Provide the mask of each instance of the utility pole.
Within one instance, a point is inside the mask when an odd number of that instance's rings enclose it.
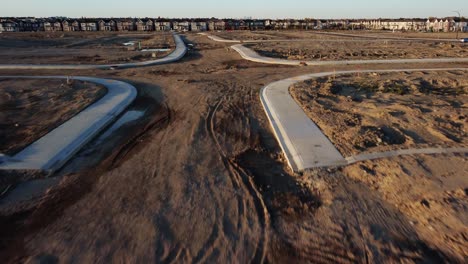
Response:
[[[459,11],[453,11],[451,12],[457,13],[459,17],[459,21],[458,22],[457,27],[455,27],[456,33],[456,39],[458,39],[460,26],[461,24],[461,15]]]

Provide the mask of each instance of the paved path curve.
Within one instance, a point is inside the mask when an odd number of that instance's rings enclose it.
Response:
[[[241,57],[247,60],[260,63],[285,65],[300,66],[306,66],[341,65],[383,64],[392,64],[415,63],[436,63],[459,62],[468,62],[468,58],[438,58],[416,59],[400,59],[378,60],[353,60],[331,61],[315,61],[295,60],[291,60],[268,57],[262,56],[253,50],[241,44],[236,44],[230,47],[241,55]],[[303,41],[301,40],[294,39],[288,40],[250,40],[252,41],[229,40],[203,33],[198,33],[206,36],[213,41],[229,43],[242,43],[272,42],[292,42]],[[321,32],[316,34],[344,35],[348,37],[352,37],[355,35],[341,34],[337,33],[337,34]],[[368,37],[374,39],[377,37]],[[394,38],[397,40],[402,40],[398,38]]]
[[[76,80],[91,82],[105,86],[108,90],[106,95],[96,102],[89,106],[69,120],[62,124],[12,157],[7,158],[3,157],[3,162],[0,161],[0,170],[44,170],[50,172],[54,172],[60,168],[77,152],[109,124],[133,102],[137,95],[137,91],[135,87],[124,82],[113,80],[88,77],[72,77]],[[10,78],[35,79],[66,79],[66,76],[42,76],[38,77],[32,76],[25,77],[21,76],[0,76],[0,79]]]
[[[238,40],[234,40],[226,39],[216,36],[205,33],[198,33],[199,35],[203,35],[208,37],[210,39],[217,42],[230,43],[240,43],[243,41]]]
[[[0,69],[38,69],[42,70],[44,69],[48,70],[65,69],[83,70],[84,69],[101,69],[124,68],[131,68],[148,66],[155,65],[165,64],[177,61],[181,59],[186,54],[187,50],[185,44],[180,36],[176,34],[173,35],[176,46],[176,49],[166,57],[154,60],[140,62],[119,64],[95,65],[84,65],[62,64],[0,64]]]
[[[237,44],[230,47],[239,53],[241,57],[247,60],[262,63],[272,64],[289,65],[299,66],[302,65],[314,66],[333,65],[350,65],[361,64],[392,64],[415,63],[436,63],[459,62],[468,62],[468,58],[438,58],[416,59],[401,59],[379,60],[354,60],[332,61],[311,61],[291,60],[268,57],[262,56],[253,50],[248,48],[241,44]]]
[[[302,39],[277,39],[255,40],[248,40],[226,39],[206,33],[198,33],[205,36],[214,41],[228,43],[254,43],[277,42],[312,42],[310,41],[326,42],[330,41],[335,42],[352,41],[356,41],[355,37],[356,38],[364,40],[386,40],[402,42],[413,41],[446,42],[460,42],[460,39],[448,39],[426,38],[420,38],[406,37],[408,38],[400,37],[383,36],[367,35],[361,35],[341,33],[328,32],[312,31],[307,31],[310,33],[322,35],[339,36],[353,39],[348,40],[338,39],[334,40],[314,39],[310,39],[306,38]]]
[[[447,68],[445,69],[414,69],[380,70],[347,71],[333,72],[327,72],[304,75],[286,79],[272,83],[263,88],[260,93],[260,98],[275,135],[286,157],[288,163],[292,170],[297,172],[316,167],[341,166],[363,160],[422,153],[428,154],[452,152],[468,152],[468,148],[442,149],[437,148],[421,150],[416,149],[392,151],[381,153],[372,153],[359,155],[347,158],[343,157],[342,155],[296,102],[289,93],[289,87],[295,83],[313,78],[328,76],[336,74],[381,72],[428,71],[468,70],[468,68]]]

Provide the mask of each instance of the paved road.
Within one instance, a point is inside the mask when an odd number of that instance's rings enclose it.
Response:
[[[78,80],[96,83],[105,86],[108,90],[107,94],[98,101],[91,105],[69,120],[47,134],[12,157],[4,159],[0,164],[0,169],[15,170],[43,170],[52,172],[62,167],[70,158],[103,129],[108,125],[133,102],[137,94],[136,88],[131,85],[120,81],[87,77],[73,77],[73,79]],[[68,77],[62,76],[43,76],[39,77],[31,76],[27,77],[19,76],[0,76],[0,79],[9,78],[48,79],[52,78],[57,79],[65,79]]]
[[[291,65],[297,66],[305,64],[309,66],[339,65],[372,64],[391,64],[414,63],[436,63],[459,62],[468,62],[468,58],[439,58],[417,59],[402,59],[380,60],[354,60],[332,61],[311,61],[291,60],[268,57],[265,57],[260,55],[251,49],[246,47],[241,44],[237,44],[230,47],[239,53],[241,57],[247,60],[262,63],[272,64]]]
[[[155,65],[165,64],[177,61],[181,59],[185,55],[187,51],[185,44],[180,36],[176,34],[173,35],[176,46],[176,49],[171,53],[167,56],[163,58],[141,62],[118,64],[96,65],[87,65],[59,64],[40,64],[42,65],[34,64],[0,64],[0,69],[64,69],[73,69],[77,70],[84,69],[100,69],[123,68],[131,68],[148,66]]]
[[[381,70],[347,71],[333,72],[327,72],[304,75],[275,82],[263,88],[260,94],[260,98],[276,137],[287,159],[289,166],[295,171],[302,171],[310,168],[345,165],[365,159],[371,159],[402,155],[422,153],[442,153],[440,149],[435,149],[422,151],[418,150],[403,150],[377,154],[364,154],[348,158],[344,158],[335,147],[316,125],[305,113],[292,97],[289,92],[289,87],[294,83],[314,78],[327,76],[335,74],[379,72],[426,71],[468,70],[468,68],[452,68],[448,69],[415,69]],[[462,152],[466,152],[466,149],[461,149]],[[458,148],[456,151],[461,152]]]

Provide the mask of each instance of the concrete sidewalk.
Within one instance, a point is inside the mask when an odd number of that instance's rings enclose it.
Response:
[[[54,64],[1,64],[0,69],[45,69],[49,70],[62,69],[73,69],[77,70],[90,69],[101,69],[124,68],[131,68],[148,66],[155,65],[165,64],[177,61],[181,59],[186,54],[187,50],[185,44],[180,36],[176,34],[173,35],[176,46],[176,49],[166,57],[154,60],[140,62],[119,64],[95,65]]]
[[[456,70],[468,70],[468,68],[452,68],[448,69],[414,69],[380,70],[346,71],[320,73],[304,75],[275,82],[270,84],[262,89],[260,96],[261,101],[274,133],[281,147],[292,170],[296,172],[311,168],[333,166],[341,166],[365,159],[371,159],[387,157],[390,155],[396,155],[415,154],[421,152],[417,150],[403,151],[396,151],[387,153],[375,154],[365,154],[345,159],[311,119],[307,116],[303,109],[299,106],[289,93],[289,87],[293,84],[305,80],[337,74],[383,72],[439,71]],[[439,149],[434,150],[428,150],[420,153],[428,153],[432,151],[435,153],[444,153]]]
[[[133,102],[137,95],[137,91],[132,85],[119,81],[87,77],[72,77],[76,80],[91,82],[105,86],[108,91],[105,96],[41,138],[25,148],[14,156],[5,159],[0,164],[0,170],[44,170],[49,172],[53,172],[61,168],[69,159],[108,125]],[[46,76],[36,77],[32,76],[28,77],[14,76],[0,76],[0,79],[10,78],[27,79],[66,79],[66,76]]]
[[[468,62],[468,58],[439,58],[417,59],[401,59],[379,60],[355,60],[333,61],[311,61],[291,60],[268,57],[265,57],[260,55],[252,49],[248,48],[241,44],[231,46],[231,48],[238,52],[244,59],[260,63],[273,64],[298,66],[302,65],[313,66],[336,65],[377,64],[393,64],[416,63],[440,63],[463,62]]]

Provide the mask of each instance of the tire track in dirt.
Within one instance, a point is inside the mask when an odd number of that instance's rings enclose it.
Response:
[[[124,144],[122,146],[119,150],[114,156],[110,165],[109,169],[116,168],[117,164],[121,164],[121,162],[127,155],[130,152],[141,142],[142,142],[142,138],[152,131],[157,130],[162,130],[167,127],[170,123],[172,119],[172,111],[166,103],[164,107],[166,112],[163,116],[156,119],[152,122],[147,125],[143,130],[136,135],[131,138]]]
[[[378,263],[388,259],[401,260],[402,258],[416,262],[436,261],[437,263],[452,262],[456,261],[437,249],[430,248],[419,236],[409,223],[409,220],[402,217],[393,209],[376,197],[359,189],[363,188],[348,178],[338,175],[340,179],[338,186],[343,191],[341,195],[345,195],[348,206],[343,208],[343,211],[348,211],[349,215],[353,216],[354,220],[348,219],[347,223],[341,223],[347,225],[350,229],[354,229],[354,241],[360,243],[359,250],[363,259],[367,263]]]
[[[220,230],[223,230],[222,222],[223,215],[220,214],[221,202],[220,198],[216,195],[212,195],[213,201],[215,202],[216,214],[216,218],[215,216],[216,221],[207,240],[203,246],[200,251],[195,254],[195,258],[193,260],[194,263],[202,263],[206,261],[219,245],[224,236],[223,234],[220,234]],[[213,115],[216,110],[216,107],[210,107],[208,114],[205,118],[205,131],[211,139],[211,126]],[[208,185],[208,189],[210,194],[215,194],[216,192],[211,185]]]
[[[225,97],[221,97],[209,110],[206,121],[207,129],[210,138],[214,142],[219,155],[230,177],[229,176],[231,183],[235,189],[243,189],[251,196],[257,211],[258,219],[262,229],[262,233],[261,238],[258,242],[256,248],[255,253],[251,258],[250,262],[259,263],[264,263],[266,256],[266,249],[268,245],[268,239],[267,230],[269,230],[269,217],[267,209],[262,197],[249,176],[247,174],[236,162],[229,158],[220,143],[216,135],[215,125],[216,119],[216,113],[226,100]],[[240,227],[245,215],[246,202],[240,195],[236,195],[239,215],[237,226]]]

